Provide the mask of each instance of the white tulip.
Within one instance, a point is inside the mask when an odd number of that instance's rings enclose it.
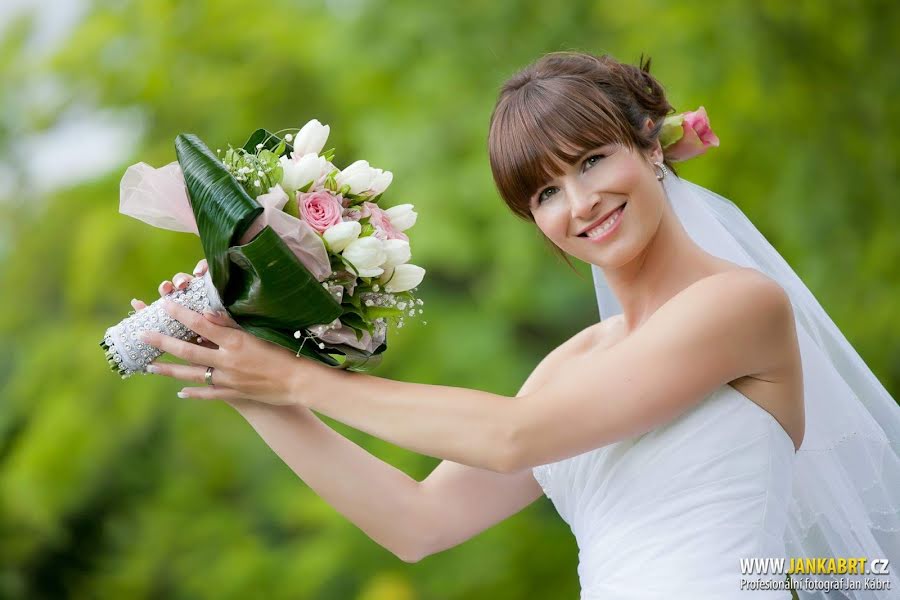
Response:
[[[310,184],[318,181],[331,170],[331,165],[326,159],[313,153],[302,156],[299,160],[292,160],[284,156],[280,157],[280,165],[283,169],[282,186],[288,193],[294,192]]]
[[[316,119],[312,119],[303,126],[297,134],[294,140],[292,157],[296,160],[305,155],[312,153],[318,155],[324,147],[330,132],[330,127],[321,123]]]
[[[398,239],[389,239],[382,242],[386,255],[386,260],[381,266],[386,269],[405,263],[410,260],[411,256],[410,244],[406,241]]]
[[[399,231],[403,231],[411,227],[416,223],[417,218],[417,214],[413,209],[413,204],[402,204],[385,209],[385,211],[393,227]]]
[[[376,196],[383,193],[391,183],[393,177],[392,172],[375,168],[373,171],[375,175],[369,186],[369,191],[372,196]]]
[[[383,270],[380,266],[386,260],[386,253],[384,249],[382,241],[372,235],[367,237],[359,238],[349,243],[342,253],[343,257],[355,267],[360,277],[374,277],[382,274]]]
[[[343,170],[336,176],[335,180],[339,190],[345,185],[349,185],[349,193],[357,195],[361,194],[369,189],[370,185],[376,174],[367,161],[363,160],[358,160]]]
[[[332,226],[325,230],[323,236],[332,251],[338,253],[342,252],[352,242],[358,238],[361,231],[361,225],[356,221],[342,221],[342,222]]]
[[[407,291],[419,285],[424,277],[425,269],[413,264],[401,264],[394,267],[393,275],[389,281],[384,285],[385,291],[392,293]]]

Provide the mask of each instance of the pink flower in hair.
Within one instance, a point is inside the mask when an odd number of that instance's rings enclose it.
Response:
[[[668,117],[665,120],[659,136],[665,158],[673,162],[683,161],[705,153],[709,147],[719,147],[719,139],[711,128],[705,108],[701,106],[698,110]]]

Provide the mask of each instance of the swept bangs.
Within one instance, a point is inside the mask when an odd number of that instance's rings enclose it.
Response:
[[[634,149],[638,145],[627,118],[594,83],[582,76],[571,75],[542,79],[532,79],[505,94],[498,103],[491,118],[489,138],[489,158],[496,185],[502,197],[514,213],[527,220],[533,221],[529,201],[532,195],[590,150],[611,143],[618,143]]]

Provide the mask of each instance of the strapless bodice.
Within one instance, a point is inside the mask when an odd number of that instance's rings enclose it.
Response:
[[[730,385],[723,386],[669,424],[637,437],[624,440],[560,461],[534,467],[533,475],[574,533],[579,549],[578,571],[584,599],[640,599],[672,598],[709,599],[790,598],[790,592],[753,592],[741,589],[740,558],[784,557],[784,533],[791,494],[794,446],[790,437],[773,416]]]

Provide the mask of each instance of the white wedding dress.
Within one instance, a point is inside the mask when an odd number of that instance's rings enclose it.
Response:
[[[582,590],[581,600],[644,600],[670,598],[727,600],[756,598],[791,599],[790,591],[742,591],[740,559],[785,556],[784,533],[792,487],[794,446],[790,437],[772,415],[731,386],[726,384],[670,423],[641,436],[616,442],[571,458],[533,468],[534,477],[573,532],[579,549],[578,573]],[[747,574],[744,579],[755,581],[768,576]]]

